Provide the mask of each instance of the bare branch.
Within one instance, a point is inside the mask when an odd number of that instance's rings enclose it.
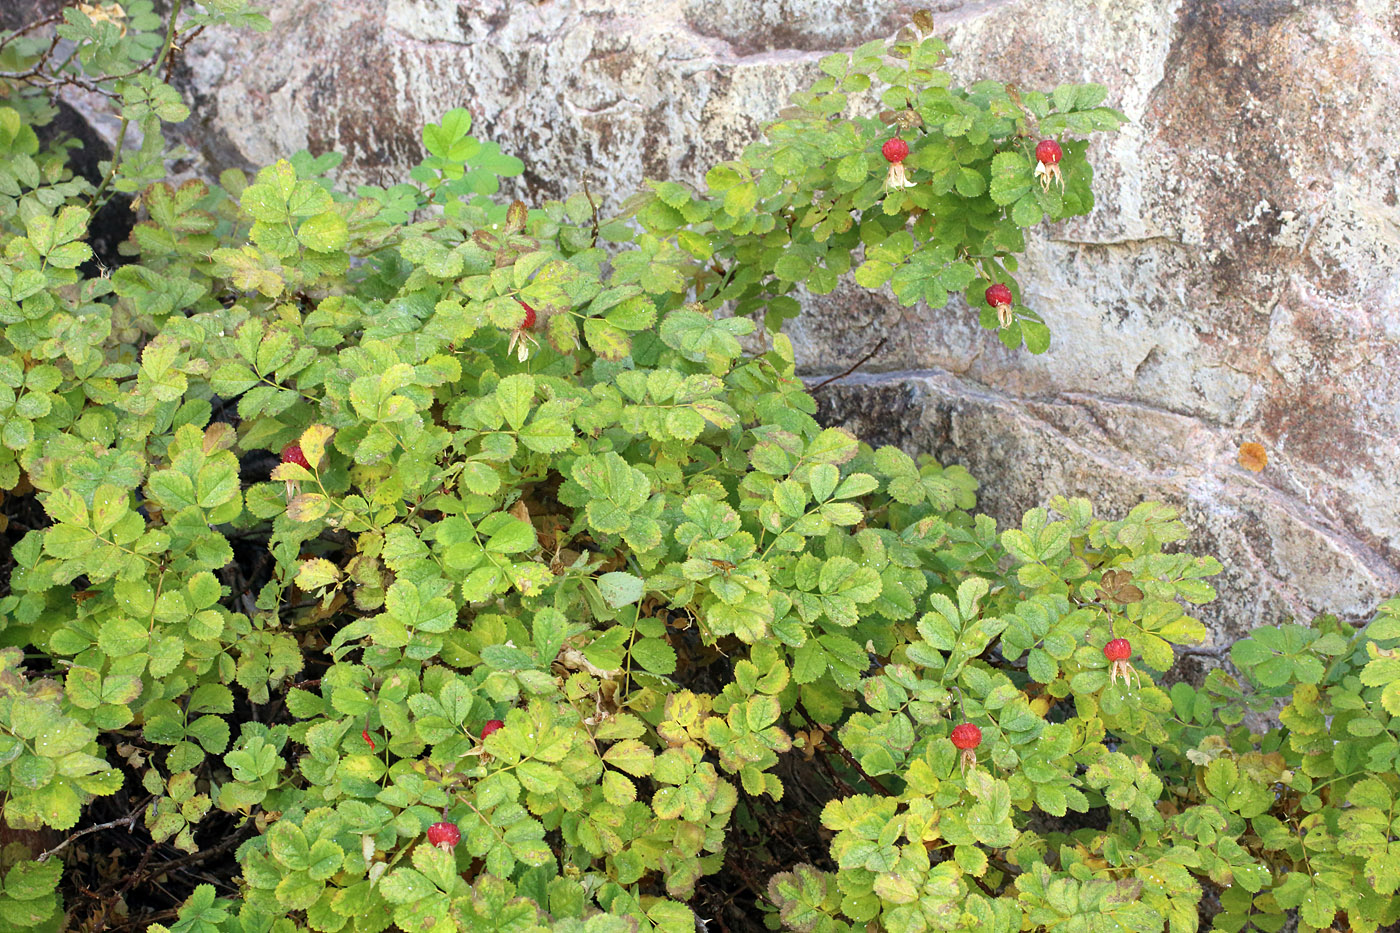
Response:
[[[888,338],[881,338],[874,347],[863,357],[842,373],[835,375],[808,389],[809,394],[814,393],[829,384],[848,376],[876,355],[886,342]]]
[[[37,857],[36,862],[44,862],[50,857],[68,846],[81,837],[92,833],[124,826],[131,832],[144,809],[144,805],[135,811],[122,818],[86,828],[71,835],[64,841],[55,847],[44,852]]]

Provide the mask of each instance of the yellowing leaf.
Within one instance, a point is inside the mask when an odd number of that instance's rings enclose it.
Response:
[[[326,445],[335,432],[334,428],[319,424],[313,424],[304,431],[299,440],[299,444],[303,454],[312,469],[318,469],[325,454]]]
[[[297,586],[301,589],[308,592],[336,583],[340,578],[340,569],[330,561],[324,558],[314,558],[303,562],[298,569],[295,581]]]
[[[611,746],[603,755],[604,760],[612,766],[635,776],[645,776],[651,773],[653,765],[653,752],[637,739],[625,739]]]
[[[315,493],[306,493],[294,497],[287,505],[287,516],[296,522],[310,522],[322,518],[329,510],[329,503],[325,496]]]

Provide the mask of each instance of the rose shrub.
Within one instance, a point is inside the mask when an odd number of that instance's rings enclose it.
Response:
[[[0,37],[0,475],[8,556],[0,596],[0,784],[8,842],[1,853],[0,927],[16,930],[145,928],[178,931],[695,930],[700,920],[804,931],[1043,930],[1279,930],[1294,911],[1302,929],[1373,930],[1400,918],[1395,715],[1400,714],[1400,601],[1360,628],[1331,618],[1256,630],[1200,685],[1157,685],[1180,647],[1207,635],[1188,607],[1210,601],[1219,562],[1178,550],[1188,531],[1167,506],[1146,502],[1119,519],[1096,518],[1088,501],[1058,498],[1006,530],[974,511],[977,482],[964,471],[820,425],[780,325],[800,311],[795,292],[829,293],[844,275],[930,309],[961,293],[1003,344],[1044,352],[1050,334],[1013,279],[1026,228],[1091,210],[1087,136],[1123,122],[1092,84],[1032,93],[991,82],[955,87],[924,15],[898,37],[821,60],[821,77],[739,158],[711,169],[705,191],[657,180],[607,217],[586,193],[532,207],[499,195],[521,162],[470,135],[470,115],[455,109],[422,132],[426,157],[401,185],[342,191],[328,177],[339,157],[300,153],[248,176],[168,182],[162,126],[189,115],[169,76],[184,43],[209,24],[267,25],[243,0],[132,2],[67,6],[60,16]],[[73,86],[107,96],[121,119],[117,153],[95,179],[73,175],[69,143],[51,133],[54,94]],[[114,197],[132,196],[137,221],[117,258],[93,256],[91,217]]]

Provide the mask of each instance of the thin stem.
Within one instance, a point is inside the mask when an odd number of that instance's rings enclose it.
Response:
[[[203,32],[206,27],[202,24],[180,37],[182,38],[179,46],[173,46],[173,51],[180,51]],[[164,80],[168,82],[173,68],[174,58],[173,53],[166,63]]]
[[[1175,649],[1178,657],[1203,657],[1224,658],[1229,654],[1229,646],[1186,646]]]
[[[590,246],[596,246],[599,235],[599,212],[597,204],[595,203],[588,186],[586,178],[583,184],[583,191],[591,209],[591,239]]]
[[[846,370],[821,382],[807,390],[809,394],[813,394],[829,384],[848,376],[875,356],[886,343],[887,338],[881,338],[877,343],[867,354]]]
[[[83,829],[71,835],[63,842],[39,855],[35,861],[42,863],[71,844],[78,839],[88,834],[122,826],[126,826],[129,832],[133,828],[135,821],[140,817],[143,807],[125,817]]]
[[[185,0],[173,0],[169,17],[165,39],[160,52],[153,61],[158,70],[161,63],[166,62],[173,46],[178,17]],[[169,75],[168,62],[166,75],[167,79]]]
[[[6,80],[21,81],[28,83],[28,79],[39,76],[45,65],[51,57],[59,41],[59,35],[55,33],[48,48],[42,53],[35,63],[28,71],[15,73],[2,73],[0,77]]]
[[[886,797],[896,796],[879,781],[870,776],[833,733],[827,733],[826,737],[831,743],[837,752],[861,777],[866,783]],[[795,706],[796,711],[803,716],[812,727],[816,727],[816,721],[810,716],[800,701]]]
[[[981,878],[974,875],[969,875],[977,886],[988,896],[995,899],[998,896]]]
[[[108,172],[89,201],[89,208],[95,212],[101,205],[101,198],[114,179],[119,167],[121,153],[130,120],[127,116],[123,115],[114,147],[111,165]],[[185,0],[173,0],[165,38],[160,50],[149,65],[137,70],[145,70],[145,67],[155,66],[157,70],[170,54],[173,47],[178,17]]]
[[[24,26],[11,33],[0,40],[0,50],[16,39],[34,30],[60,21],[63,16],[59,13],[55,13]]]

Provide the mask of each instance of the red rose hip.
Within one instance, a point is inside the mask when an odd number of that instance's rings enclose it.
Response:
[[[517,302],[521,305],[525,312],[524,321],[512,332],[508,345],[508,353],[514,352],[521,363],[525,362],[529,355],[531,347],[539,346],[538,340],[529,333],[535,326],[537,321],[537,313],[533,308],[521,299],[516,298]]]
[[[483,727],[481,733],[481,739],[483,740],[490,735],[504,726],[503,720],[494,719],[487,722]]]
[[[898,191],[916,186],[915,182],[910,179],[903,164],[904,159],[909,155],[909,144],[898,137],[893,137],[883,144],[881,150],[882,154],[890,164],[884,188],[887,192]]]
[[[282,463],[294,463],[310,470],[310,465],[299,443],[294,442],[286,445],[282,450],[280,457]]]
[[[1141,677],[1128,660],[1132,653],[1132,646],[1128,639],[1121,638],[1115,638],[1106,643],[1103,649],[1104,656],[1110,663],[1110,684],[1114,684],[1121,675],[1125,688],[1129,685],[1130,677],[1140,683]]]
[[[1038,163],[1035,168],[1034,175],[1041,182],[1043,189],[1048,190],[1052,183],[1058,183],[1063,191],[1064,185],[1060,164],[1063,154],[1062,148],[1058,142],[1052,139],[1043,139],[1036,145],[1035,154]]]
[[[964,773],[968,767],[976,767],[977,761],[975,749],[980,745],[982,734],[979,727],[971,723],[965,723],[955,726],[951,733],[951,740],[955,747],[960,750],[959,760],[960,772]]]
[[[461,833],[457,826],[450,822],[443,821],[432,824],[427,831],[427,840],[433,846],[451,852],[461,839]]]
[[[984,296],[987,303],[994,308],[998,308],[1002,306],[1009,306],[1013,304],[1013,297],[1011,291],[1007,285],[1000,283],[996,283],[987,288]]]
[[[965,751],[977,748],[980,744],[982,736],[980,728],[974,724],[964,723],[952,729],[951,739],[955,747]]]

